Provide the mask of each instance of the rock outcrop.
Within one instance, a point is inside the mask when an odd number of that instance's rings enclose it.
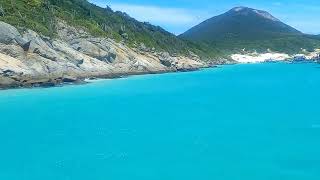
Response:
[[[6,23],[2,22],[0,22],[0,42],[6,44],[17,43],[21,46],[24,46],[27,42],[22,38],[20,34],[16,28]]]
[[[191,53],[189,57],[179,56],[172,56],[168,53],[164,52],[157,52],[152,48],[143,47],[149,51],[138,49],[130,48],[124,44],[116,42],[112,39],[92,36],[83,29],[79,29],[69,26],[61,20],[57,24],[57,38],[53,39],[42,36],[31,30],[25,30],[20,33],[15,27],[0,21],[0,88],[8,87],[31,86],[53,85],[64,82],[73,82],[80,79],[96,77],[118,77],[124,75],[163,72],[189,70],[200,68],[206,65],[200,61],[199,57]]]

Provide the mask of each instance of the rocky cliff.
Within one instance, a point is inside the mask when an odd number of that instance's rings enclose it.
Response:
[[[105,77],[109,78],[135,74],[154,73],[193,70],[207,65],[201,61],[199,57],[190,52],[188,56],[173,56],[166,52],[161,52],[146,47],[142,44],[137,48],[131,48],[120,42],[116,42],[112,39],[95,37],[83,29],[74,27],[67,25],[63,20],[58,20],[57,27],[57,36],[54,38],[45,37],[29,29],[19,29],[19,31],[14,27],[4,22],[0,22],[0,88],[28,86],[50,86],[65,82],[73,82],[93,77]]]

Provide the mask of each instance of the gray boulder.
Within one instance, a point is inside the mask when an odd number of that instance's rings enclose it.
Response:
[[[25,46],[23,46],[24,50],[29,52],[38,54],[39,55],[44,58],[54,61],[62,60],[63,59],[53,48],[49,39],[50,38],[40,36],[39,34],[31,30],[27,30],[23,35],[23,37],[28,43],[27,42]]]
[[[21,35],[16,28],[6,23],[0,21],[0,43],[7,44],[17,43],[18,44],[22,47],[28,42],[24,40]]]
[[[105,46],[103,46],[101,42],[103,42],[104,41],[95,42],[99,40],[95,39],[87,39],[79,38],[81,39],[76,39],[70,42],[72,48],[80,52],[97,59],[102,61],[112,63],[116,60],[117,56],[116,51],[112,48],[107,45]]]
[[[170,55],[168,52],[162,52],[161,54],[160,52],[159,59],[161,63],[162,64],[167,67],[170,67],[174,65],[174,60]]]

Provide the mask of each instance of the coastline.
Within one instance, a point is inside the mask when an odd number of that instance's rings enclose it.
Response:
[[[5,85],[0,85],[0,90],[21,89],[45,88],[58,87],[69,85],[79,85],[84,84],[93,83],[97,80],[118,79],[127,78],[133,76],[139,76],[157,74],[180,73],[199,71],[210,68],[219,68],[218,65],[211,65],[213,64],[195,68],[187,68],[174,70],[174,69],[170,70],[148,71],[133,72],[115,73],[109,73],[92,76],[79,76],[81,77],[62,76],[54,78],[43,78],[39,77],[38,79],[30,79],[27,81],[22,78],[20,83],[16,83]],[[227,63],[222,65],[250,64],[277,63],[285,63],[289,64],[300,63],[320,63],[314,59],[314,61],[310,60],[304,61],[295,61],[292,59],[289,60],[276,60],[272,61],[250,62],[241,62],[229,64]],[[1,81],[1,75],[0,78]]]
[[[229,57],[232,59],[217,59],[214,61],[205,61],[191,51],[184,55],[174,54],[155,50],[142,44],[136,47],[128,47],[124,43],[101,37],[99,38],[92,36],[83,29],[78,29],[69,25],[62,21],[58,21],[57,28],[58,37],[54,38],[50,38],[42,36],[31,30],[25,30],[20,33],[15,27],[0,21],[0,28],[3,32],[0,35],[0,90],[9,89],[43,87],[45,88],[50,87],[60,86],[68,84],[82,84],[87,83],[84,79],[93,79],[97,78],[106,79],[110,79],[121,78],[133,75],[156,74],[196,71],[205,68],[214,67],[219,64],[235,64],[258,63],[278,61],[283,61],[294,58],[286,54],[276,53],[257,54],[259,53],[243,54],[234,54]]]
[[[271,52],[265,53],[253,53],[239,54],[235,54],[231,55],[231,58],[239,63],[261,63],[265,62],[284,61],[315,61],[319,60],[320,49],[317,49],[313,52],[311,52],[307,54],[299,54],[291,55],[284,53]]]
[[[110,74],[104,74],[93,76],[72,77],[68,76],[63,77],[49,78],[30,79],[29,81],[23,80],[23,77],[20,82],[6,85],[1,85],[0,83],[0,90],[19,89],[45,88],[58,87],[64,86],[67,85],[80,85],[82,84],[93,83],[89,81],[92,80],[94,83],[94,80],[101,79],[105,80],[108,79],[117,79],[126,78],[132,76],[137,76],[156,74],[178,73],[183,73],[187,72],[200,71],[203,69],[212,68],[217,68],[217,66],[215,65],[211,65],[209,66],[205,66],[197,68],[189,68],[183,69],[173,70],[147,71],[133,72]],[[1,81],[1,76],[0,79]]]
[[[86,75],[75,77],[66,75],[68,76],[46,77],[38,77],[33,79],[29,77],[21,78],[17,78],[15,83],[4,85],[0,83],[0,90],[21,89],[43,88],[60,87],[68,85],[78,85],[92,83],[96,80],[119,79],[123,78],[127,78],[131,76],[139,76],[157,74],[180,73],[198,71],[205,69],[212,68],[219,68],[218,65],[220,64],[207,64],[200,67],[195,67],[178,69],[151,71],[139,71],[133,72],[113,73],[109,73],[87,76]],[[222,65],[226,65],[249,64],[254,64],[259,63],[257,64],[270,63],[286,63],[290,64],[299,63],[319,63],[319,61],[315,60],[296,61],[293,59],[287,59],[283,60],[279,60],[252,62],[241,62],[221,64]],[[0,76],[0,82],[3,77]]]
[[[65,84],[80,84],[85,83],[84,79],[92,79],[96,78],[111,79],[124,77],[132,75],[153,74],[176,72],[193,71],[198,69],[213,66],[209,63],[202,61],[200,57],[191,52],[185,55],[179,54],[173,54],[163,51],[158,51],[142,44],[136,47],[130,47],[122,42],[117,42],[109,38],[92,36],[83,29],[70,26],[63,21],[59,21],[57,25],[57,37],[51,38],[43,36],[29,29],[19,32],[14,26],[0,21],[0,59],[0,89],[24,88],[41,87],[50,87],[59,86]]]

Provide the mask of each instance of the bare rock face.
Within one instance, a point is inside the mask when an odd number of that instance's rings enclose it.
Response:
[[[21,46],[14,44],[4,44],[0,43],[0,52],[4,54],[9,55],[11,57],[16,58],[20,60],[24,60],[26,59],[26,55],[24,50]]]
[[[13,74],[17,75],[26,74],[30,74],[32,73],[26,65],[21,61],[17,59],[7,55],[0,53],[0,74],[13,75]]]
[[[15,87],[19,85],[20,84],[19,80],[23,77],[32,73],[27,66],[17,59],[4,54],[0,53],[0,88]]]
[[[175,62],[174,63],[174,58],[170,56],[171,55],[167,52],[162,52],[164,53],[160,53],[159,58],[159,59],[161,63],[162,64],[167,67],[171,67],[173,66]]]
[[[30,53],[34,53],[37,54],[42,57],[53,61],[63,61],[63,57],[62,57],[53,49],[51,40],[50,39],[46,37],[42,37],[35,32],[31,30],[27,30],[23,35],[23,38],[29,42],[28,44],[29,44],[28,48],[25,47],[24,49]]]
[[[56,25],[57,29],[57,32],[60,39],[64,39],[63,40],[68,42],[73,40],[76,39],[80,38],[84,38],[93,37],[83,29],[79,28],[76,28],[68,25],[63,21],[58,21]]]
[[[190,57],[176,56],[172,57],[168,52],[157,53],[154,48],[149,48],[144,46],[140,46],[140,50],[133,49],[128,47],[122,43],[118,43],[108,38],[98,37],[94,37],[82,29],[72,27],[60,20],[57,25],[58,38],[52,39],[42,36],[31,30],[27,30],[20,35],[16,28],[6,23],[0,22],[0,88],[9,84],[13,86],[36,86],[43,85],[47,86],[65,82],[74,82],[81,78],[100,77],[117,77],[121,75],[184,70],[195,69],[203,66],[202,62],[195,60],[198,58],[193,54],[191,59]]]
[[[95,58],[105,62],[109,62],[111,63],[115,61],[116,57],[116,55],[113,49],[109,48],[108,49],[100,47],[93,42],[92,42],[88,39],[76,39],[72,41],[71,40],[70,44],[72,48],[78,51],[87,55]]]
[[[16,28],[6,23],[2,22],[0,22],[0,43],[7,44],[17,43],[18,44],[22,46],[26,44],[27,42],[22,38],[20,34]]]

